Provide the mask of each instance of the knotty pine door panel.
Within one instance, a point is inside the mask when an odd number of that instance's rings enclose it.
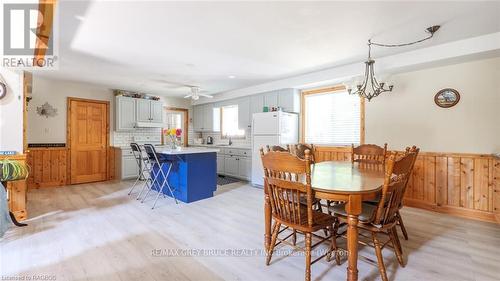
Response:
[[[70,178],[71,184],[75,184],[88,182],[103,181],[107,179],[108,168],[107,165],[108,154],[109,106],[107,103],[79,100],[69,100],[69,138],[71,165],[70,168]]]

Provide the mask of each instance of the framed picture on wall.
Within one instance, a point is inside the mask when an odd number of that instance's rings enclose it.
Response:
[[[458,103],[460,99],[460,95],[457,90],[449,88],[446,88],[441,90],[435,95],[434,100],[437,105],[443,108],[449,108],[454,106]]]

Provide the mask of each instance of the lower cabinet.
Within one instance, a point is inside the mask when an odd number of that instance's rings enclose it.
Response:
[[[132,153],[131,149],[127,148],[115,148],[115,170],[118,171],[118,176],[117,178],[122,180],[125,179],[136,179],[139,173],[139,168],[137,162]]]
[[[225,156],[224,159],[224,169],[225,167],[224,173],[225,175],[234,176],[238,176],[238,158],[237,158],[234,156]]]
[[[224,174],[224,172],[225,168],[224,170],[225,165],[224,156],[219,156],[218,154],[217,159],[217,173],[220,174]]]
[[[252,165],[251,164],[251,158],[243,157],[245,158],[238,158],[238,176],[242,178],[244,178],[248,180],[250,179]]]
[[[225,148],[220,151],[217,156],[217,173],[220,175],[224,175],[242,179],[246,180],[250,180],[251,174],[251,164],[250,149],[232,148]]]

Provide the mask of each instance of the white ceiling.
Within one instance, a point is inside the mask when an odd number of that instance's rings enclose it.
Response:
[[[374,58],[500,31],[500,2],[212,2],[88,1],[61,1],[59,8],[59,48],[60,66],[58,71],[39,71],[41,76],[100,84],[108,87],[139,91],[168,96],[183,96],[190,90],[179,86],[183,84],[196,85],[210,93],[219,93],[344,64],[364,61],[367,51],[366,42],[368,38],[384,43],[397,43],[415,40],[425,36],[425,27],[438,24],[443,26],[432,40],[413,46],[394,49],[374,48]]]

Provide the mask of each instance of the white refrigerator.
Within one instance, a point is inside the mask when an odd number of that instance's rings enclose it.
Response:
[[[274,112],[254,113],[252,119],[252,176],[251,178],[253,186],[262,187],[263,185],[263,170],[260,153],[260,149],[265,146],[280,145],[284,146],[298,142],[298,115],[294,113],[279,112]]]

